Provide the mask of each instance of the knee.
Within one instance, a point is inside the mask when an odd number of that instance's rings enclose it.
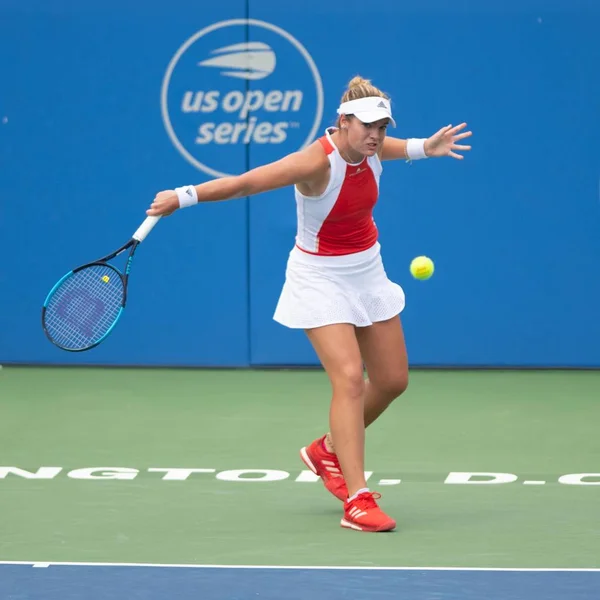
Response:
[[[341,366],[335,377],[333,378],[332,383],[334,390],[342,393],[346,396],[357,398],[362,398],[365,391],[365,385],[364,374],[362,364],[357,364],[350,362]]]

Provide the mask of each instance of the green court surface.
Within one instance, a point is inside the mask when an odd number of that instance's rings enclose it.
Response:
[[[591,568],[600,567],[600,433],[600,372],[558,371],[413,371],[408,391],[367,432],[367,464],[370,488],[382,492],[381,506],[399,521],[395,533],[365,534],[340,528],[341,504],[310,478],[297,450],[326,431],[330,388],[322,371],[262,371],[5,367],[0,373],[0,561],[63,561],[233,565],[316,565],[521,568]],[[502,474],[504,483],[464,483],[466,476],[458,473]],[[113,468],[128,469],[125,479],[105,479],[102,474]],[[173,469],[206,469],[191,473]]]

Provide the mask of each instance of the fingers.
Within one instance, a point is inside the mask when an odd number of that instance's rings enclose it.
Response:
[[[173,210],[157,209],[148,209],[145,213],[149,216],[160,216],[164,217],[169,216],[174,212]]]
[[[173,208],[167,203],[163,200],[159,199],[155,199],[152,203],[150,207],[146,212],[147,216],[168,216],[174,212]]]
[[[456,142],[472,136],[472,132],[468,131],[460,133],[468,124],[464,122],[455,126],[451,124],[441,128],[432,138],[432,148],[434,149],[433,156],[448,156],[458,160],[464,160],[463,156],[454,151],[466,152],[471,150],[471,146],[467,145],[457,144]]]
[[[461,123],[460,125],[454,126],[451,124],[441,128],[438,133],[441,134],[450,133],[454,136],[456,134],[467,126],[467,123]],[[472,131],[468,131],[459,135],[456,135],[457,139],[461,139],[472,135]]]
[[[454,141],[458,141],[466,138],[472,136],[472,132],[470,131],[469,131],[454,136]]]
[[[460,125],[454,126],[455,127],[450,126],[450,131],[454,134],[460,131],[466,127],[467,123],[461,123]]]

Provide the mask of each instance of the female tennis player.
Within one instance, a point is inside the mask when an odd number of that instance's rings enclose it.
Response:
[[[435,157],[464,158],[458,152],[471,150],[470,146],[456,143],[472,135],[465,124],[445,126],[429,138],[405,140],[386,136],[387,126],[395,126],[388,96],[361,77],[354,77],[341,100],[336,125],[305,149],[237,176],[225,177],[195,186],[190,185],[158,193],[146,214],[168,216],[178,209],[200,203],[245,197],[293,185],[297,207],[297,236],[287,262],[285,282],[273,318],[286,327],[304,329],[330,380],[332,389],[329,418],[330,432],[300,450],[300,455],[306,465],[321,478],[326,488],[345,504],[341,526],[361,531],[387,531],[395,528],[396,522],[381,510],[376,501],[382,496],[369,490],[364,475],[364,449],[365,431],[408,386],[408,362],[400,316],[405,304],[405,296],[401,287],[388,279],[382,261],[377,229],[371,214],[378,198],[382,161],[398,159],[413,160]]]

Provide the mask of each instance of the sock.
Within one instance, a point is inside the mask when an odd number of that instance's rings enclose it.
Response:
[[[369,488],[361,488],[363,489],[359,489],[353,496],[348,498],[347,501],[348,503],[354,500],[359,494],[370,491]]]

